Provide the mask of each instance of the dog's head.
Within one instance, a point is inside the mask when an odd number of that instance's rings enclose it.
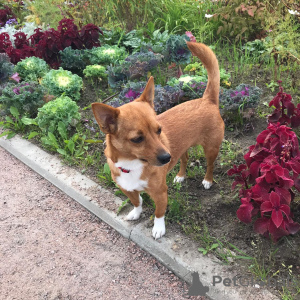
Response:
[[[93,113],[100,128],[105,134],[109,134],[109,140],[112,145],[122,156],[122,158],[134,159],[138,159],[151,165],[161,166],[169,162],[171,157],[166,147],[162,142],[163,138],[162,128],[156,119],[153,102],[154,98],[154,80],[151,76],[141,96],[132,102],[124,105],[118,108],[114,108],[108,105],[100,103],[93,103],[92,106]]]

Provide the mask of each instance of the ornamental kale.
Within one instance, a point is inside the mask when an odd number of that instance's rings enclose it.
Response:
[[[116,64],[120,61],[124,59],[127,55],[126,49],[122,47],[115,46],[103,45],[102,47],[94,48],[85,52],[85,58],[86,56],[89,60],[91,64],[111,64],[115,65]]]
[[[38,125],[46,136],[48,136],[48,132],[50,132],[59,138],[58,125],[61,121],[64,123],[66,128],[69,128],[77,123],[80,118],[79,108],[75,102],[66,96],[62,96],[45,104],[43,107],[39,108],[37,118],[36,116],[36,121]]]
[[[138,79],[147,77],[147,73],[155,68],[161,61],[163,57],[161,54],[156,54],[152,52],[139,52],[134,54],[127,57],[125,61],[121,62],[119,66],[107,66],[108,78],[108,82],[112,88],[113,87],[120,86],[122,82],[130,80]]]
[[[165,60],[168,62],[174,62],[177,64],[185,64],[190,62],[191,57],[191,53],[187,46],[186,41],[190,40],[188,36],[186,35],[178,36],[180,35],[170,35],[169,38],[166,43]]]
[[[283,236],[297,233],[300,229],[300,225],[292,220],[293,215],[290,209],[290,205],[294,198],[296,189],[300,193],[300,154],[298,140],[296,134],[288,127],[278,122],[273,124],[269,123],[268,128],[260,133],[257,138],[257,143],[249,147],[249,151],[244,156],[246,163],[239,166],[235,166],[227,172],[229,176],[235,176],[232,188],[233,189],[238,185],[242,186],[239,192],[241,200],[241,205],[237,212],[238,218],[243,222],[250,223],[253,217],[258,216],[254,224],[255,231],[266,236],[271,235],[272,239],[276,241]]]
[[[53,69],[45,75],[41,83],[44,87],[48,89],[50,95],[60,96],[64,93],[67,97],[68,96],[75,100],[79,100],[80,96],[80,90],[82,89],[83,85],[82,79],[79,76],[61,68],[57,70]]]
[[[87,64],[85,60],[84,50],[72,49],[71,46],[70,46],[59,52],[61,60],[61,67],[66,70],[68,70],[75,74],[82,75],[82,72],[85,68]]]
[[[15,72],[17,72],[23,81],[38,81],[44,77],[45,75],[49,70],[49,68],[45,61],[42,59],[33,56],[25,59],[17,63],[15,67]]]
[[[37,113],[37,109],[44,104],[43,96],[46,94],[46,90],[41,86],[35,82],[27,82],[18,84],[17,85],[10,83],[3,89],[0,98],[0,104],[1,102],[8,113],[11,106],[15,107],[21,115],[26,114],[31,117],[35,117]]]
[[[258,104],[262,91],[259,87],[253,86],[255,87],[245,84],[240,84],[235,90],[231,89],[221,89],[220,94],[220,104],[224,111],[238,111],[241,107],[245,109],[245,108],[249,108],[256,107]]]
[[[88,78],[98,78],[102,79],[107,78],[106,70],[104,66],[98,65],[88,65],[83,71],[84,76]]]
[[[184,97],[188,98],[189,99],[201,98],[206,88],[207,83],[207,79],[203,76],[198,76],[184,75],[178,78],[173,78],[167,82],[167,84],[174,87],[177,86],[182,89],[184,93]]]
[[[180,103],[182,98],[183,94],[182,90],[178,87],[174,87],[168,86],[163,87],[159,85],[156,85],[155,88],[154,106],[156,113],[160,113]],[[146,85],[146,82],[128,82],[117,98],[115,98],[111,101],[108,104],[114,107],[118,107],[122,105],[133,101],[141,95]]]
[[[9,78],[9,77],[13,75],[14,71],[14,66],[11,62],[10,64],[9,57],[4,53],[0,53],[0,85],[7,81]]]

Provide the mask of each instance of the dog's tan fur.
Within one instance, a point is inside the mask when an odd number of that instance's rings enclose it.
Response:
[[[146,191],[154,201],[156,206],[155,213],[156,219],[164,216],[167,205],[167,194],[166,175],[181,158],[180,170],[177,176],[184,178],[188,159],[187,151],[190,147],[201,144],[203,147],[207,162],[207,170],[204,180],[210,185],[213,181],[213,165],[218,153],[224,134],[224,124],[219,111],[219,88],[220,78],[217,58],[210,48],[200,43],[186,42],[192,53],[200,59],[208,71],[208,83],[203,97],[180,104],[157,116],[153,110],[154,88],[154,82],[153,77],[150,78],[144,91],[140,97],[134,101],[115,109],[105,104],[93,103],[92,110],[101,130],[105,133],[107,146],[105,152],[111,171],[112,177],[115,181],[121,173],[120,169],[114,164],[121,160],[140,160],[144,165],[140,180],[147,180]],[[121,188],[124,193],[128,196],[135,207],[140,206],[139,191],[128,191]],[[161,153],[165,154],[170,153],[172,161],[162,165],[158,158]],[[136,143],[131,141],[140,137],[144,138],[142,142]],[[160,134],[158,128],[162,129]]]

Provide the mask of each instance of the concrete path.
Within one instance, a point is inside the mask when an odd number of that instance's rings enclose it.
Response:
[[[0,147],[0,300],[15,299],[130,299],[184,299],[184,294],[188,287],[171,272],[149,254],[145,252],[87,211],[74,201]],[[208,299],[200,296],[191,299]]]

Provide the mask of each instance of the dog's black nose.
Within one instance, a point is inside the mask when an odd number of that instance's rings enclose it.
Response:
[[[158,155],[157,158],[158,160],[162,165],[167,164],[170,160],[171,159],[171,155],[169,153],[165,152],[163,153]]]

